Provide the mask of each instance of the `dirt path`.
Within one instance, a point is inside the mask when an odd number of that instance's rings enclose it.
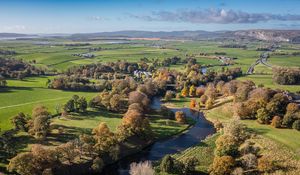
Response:
[[[8,106],[0,107],[0,110],[3,109],[15,107],[24,106],[26,105],[38,103],[52,101],[59,100],[68,98],[70,97],[62,97],[58,98],[45,100],[36,101],[32,102],[25,103],[13,105]]]

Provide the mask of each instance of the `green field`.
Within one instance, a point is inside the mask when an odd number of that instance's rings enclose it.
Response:
[[[298,152],[300,147],[300,143],[296,140],[300,140],[300,136],[299,131],[291,129],[281,129],[275,128],[270,125],[263,125],[254,120],[242,120],[243,123],[247,125],[247,127],[256,133],[265,137],[269,138],[286,147],[289,148],[295,152]],[[232,111],[228,110],[226,110],[227,106],[220,106],[206,112],[206,118],[213,121],[218,120],[226,123],[228,120],[232,118]]]
[[[260,75],[252,74],[254,75],[249,75],[242,77],[236,78],[239,80],[249,80],[253,81],[256,85],[260,85],[260,84],[273,89],[280,89],[287,90],[293,92],[299,92],[300,90],[300,85],[283,85],[275,84],[272,79],[272,75]]]
[[[79,92],[56,90],[46,88],[46,83],[49,77],[30,77],[32,78],[27,78],[22,81],[20,80],[8,80],[8,88],[4,89],[0,94],[0,127],[3,131],[11,128],[12,126],[9,119],[15,115],[20,112],[24,112],[26,114],[31,114],[33,107],[40,104],[45,105],[49,109],[52,114],[55,114],[55,106],[60,104],[61,105],[63,104],[75,94],[86,97],[87,101],[97,94],[92,92]]]

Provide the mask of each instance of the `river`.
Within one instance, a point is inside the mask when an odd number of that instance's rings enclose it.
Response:
[[[180,110],[184,112],[186,116],[194,119],[197,122],[185,132],[179,135],[166,139],[157,141],[152,145],[140,152],[136,154],[123,159],[112,165],[106,166],[101,174],[104,175],[129,175],[130,164],[134,162],[138,162],[147,160],[154,161],[160,160],[162,158],[167,154],[173,154],[184,150],[198,143],[209,135],[210,135],[216,132],[212,124],[204,118],[202,113],[197,111],[191,110],[188,108],[180,108],[176,109],[170,109],[175,112]],[[151,109],[160,109],[161,103],[160,98],[154,98],[151,105]]]

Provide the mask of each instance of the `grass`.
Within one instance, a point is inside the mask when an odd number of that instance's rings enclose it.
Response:
[[[26,114],[31,114],[32,108],[38,104],[45,105],[49,109],[52,114],[55,114],[55,106],[59,104],[63,104],[75,94],[86,97],[87,101],[97,94],[93,92],[79,92],[56,90],[46,88],[46,83],[49,78],[51,79],[52,77],[30,77],[22,81],[18,80],[8,80],[8,88],[4,89],[4,91],[0,92],[0,127],[2,131],[6,130],[11,129],[12,126],[9,119],[15,115],[20,112],[24,112]]]
[[[268,125],[264,125],[260,124],[254,120],[242,120],[243,123],[246,124],[248,128],[258,134],[268,138],[286,147],[295,152],[299,152],[300,150],[300,142],[297,141],[300,140],[300,132],[292,129],[283,129],[273,128],[272,126]],[[222,99],[217,99],[220,101],[220,105],[218,105],[214,108],[213,109],[204,111],[205,112],[205,116],[208,120],[213,121],[218,120],[224,123],[231,119],[233,115],[232,111],[232,103],[225,103],[226,101],[230,101],[230,99],[224,100],[225,105],[222,103]],[[188,106],[189,102],[189,98],[181,98],[180,100],[176,99],[171,101],[171,105],[170,103],[169,106],[183,107]]]
[[[292,129],[281,129],[275,128],[270,125],[263,125],[254,120],[242,120],[242,123],[246,124],[248,128],[258,134],[268,138],[290,149],[295,152],[299,152],[300,144],[299,139],[300,141],[300,132]],[[232,118],[233,114],[232,113],[232,108],[231,103],[229,103],[222,106],[220,106],[212,109],[206,112],[206,118],[211,121],[218,120],[225,123]]]
[[[274,89],[280,89],[287,90],[293,92],[298,92],[300,89],[300,85],[280,85],[273,82],[272,75],[260,75],[252,74],[254,75],[249,75],[242,77],[237,78],[237,80],[250,80],[254,82],[257,85],[261,84],[267,87]]]
[[[219,135],[219,133],[217,133],[213,135],[208,137],[197,145],[189,148],[179,153],[173,155],[174,158],[178,160],[184,160],[185,158],[193,156],[198,159],[199,162],[197,167],[196,168],[197,171],[202,172],[208,173],[208,169],[210,165],[213,161],[214,156],[214,152],[215,146],[216,148],[215,142]]]

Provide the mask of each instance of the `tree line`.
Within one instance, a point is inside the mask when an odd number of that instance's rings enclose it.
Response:
[[[29,76],[44,75],[45,73],[44,71],[32,65],[21,60],[4,58],[0,58],[0,76],[7,78],[13,78],[22,79]]]
[[[273,74],[273,81],[279,84],[284,85],[295,85],[300,84],[300,68],[296,67],[292,68],[284,67],[274,67],[272,68]]]

